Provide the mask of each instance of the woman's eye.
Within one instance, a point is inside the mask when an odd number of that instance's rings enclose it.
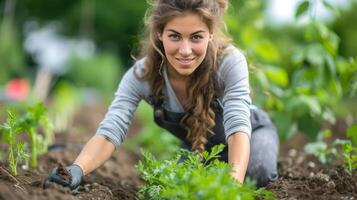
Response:
[[[198,41],[204,38],[200,35],[193,35],[192,38],[193,41]]]
[[[173,40],[176,41],[180,39],[179,35],[173,34],[171,35],[168,36],[168,37]]]

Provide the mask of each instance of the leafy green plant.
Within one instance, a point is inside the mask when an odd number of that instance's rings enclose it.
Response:
[[[31,146],[31,166],[36,168],[37,164],[37,156],[42,153],[46,152],[47,147],[50,142],[51,142],[49,138],[51,138],[52,133],[51,129],[51,125],[47,116],[46,112],[46,108],[40,103],[36,103],[28,108],[26,113],[24,117],[21,119],[21,124],[20,122],[21,127],[28,135],[30,140]],[[38,134],[38,130],[41,125],[45,130],[46,138],[45,140],[42,135]]]
[[[323,122],[334,123],[337,106],[345,96],[351,93],[357,70],[357,58],[346,58],[339,55],[339,49],[340,39],[337,34],[330,29],[327,24],[316,19],[316,6],[321,3],[326,8],[336,15],[337,9],[324,0],[302,0],[296,10],[296,21],[300,22],[300,17],[306,17],[304,22],[272,27],[262,14],[267,2],[256,0],[248,1],[238,0],[231,3],[233,6],[229,11],[226,21],[231,34],[235,42],[246,54],[251,74],[252,91],[254,103],[268,110],[276,125],[281,140],[286,140],[299,131],[305,134],[312,139],[317,139],[321,132]]]
[[[322,164],[331,164],[334,159],[340,155],[337,148],[339,146],[343,146],[350,143],[350,141],[348,140],[343,140],[337,139],[330,145],[332,146],[328,146],[325,142],[321,141],[320,141],[309,143],[306,145],[305,145],[304,149],[306,153],[315,155]]]
[[[201,155],[181,149],[172,159],[162,161],[158,161],[151,153],[143,152],[144,159],[136,166],[146,183],[139,191],[139,199],[153,199],[157,200],[174,199],[213,199],[217,200],[244,199],[254,199],[257,197],[262,197],[266,199],[275,199],[274,195],[263,188],[256,190],[253,186],[244,184],[239,184],[230,177],[229,173],[231,169],[230,165],[216,159],[225,145],[221,145],[213,147],[210,153],[206,152]]]
[[[350,143],[347,143],[342,145],[342,154],[344,163],[349,171],[351,172],[356,169],[357,169],[357,148],[355,147]]]
[[[331,164],[334,159],[338,157],[342,157],[342,160],[348,170],[351,172],[357,168],[357,149],[355,145],[355,141],[357,134],[355,125],[349,128],[346,132],[346,136],[351,138],[351,140],[347,139],[347,140],[336,139],[329,147],[324,141],[319,141],[307,144],[304,149],[307,153],[315,155],[322,164]],[[338,151],[338,147],[341,147],[341,152]]]
[[[21,129],[21,125],[20,125],[18,117],[11,111],[8,111],[8,116],[7,120],[4,124],[0,126],[0,129],[3,134],[2,135],[2,140],[9,145],[8,152],[8,160],[12,174],[13,173],[16,177],[18,173],[17,171],[17,167],[18,163],[23,162],[27,163],[28,158],[28,154],[26,152],[25,148],[25,144],[22,142],[17,140],[16,136],[20,133]]]
[[[9,164],[12,171],[14,175],[17,175],[17,165],[20,161],[24,161],[27,165],[29,156],[27,152],[28,141],[21,135],[26,134],[30,142],[31,160],[31,166],[36,168],[37,164],[37,155],[47,152],[47,146],[52,142],[51,138],[53,137],[52,127],[50,122],[47,116],[45,107],[40,103],[33,104],[35,105],[25,107],[25,112],[14,112],[9,108],[7,121],[2,125],[0,127],[2,135],[2,141],[9,145],[8,158]],[[43,135],[38,132],[41,128],[44,132]]]
[[[356,169],[357,169],[357,125],[353,125],[348,129],[346,133],[347,137],[351,138],[351,142],[349,143],[343,144],[342,149],[342,151],[343,161],[349,171],[351,172]]]

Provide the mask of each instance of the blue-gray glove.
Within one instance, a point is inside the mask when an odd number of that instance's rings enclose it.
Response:
[[[82,180],[84,175],[82,170],[78,165],[74,164],[71,165],[64,168],[69,172],[70,177],[64,177],[67,175],[60,175],[64,172],[59,172],[57,167],[53,168],[45,182],[44,186],[45,188],[51,183],[55,183],[61,185],[65,187],[69,187],[71,189],[71,193],[75,195],[79,193],[78,191],[78,187],[80,184]]]

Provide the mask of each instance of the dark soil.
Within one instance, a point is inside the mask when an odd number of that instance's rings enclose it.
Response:
[[[0,162],[0,200],[30,200],[34,199],[39,200],[86,199],[84,200],[98,199],[102,200],[119,199],[128,200],[137,199],[136,193],[138,189],[143,183],[135,169],[134,166],[140,157],[136,154],[128,151],[122,147],[117,151],[113,155],[103,166],[85,177],[79,189],[79,194],[75,196],[71,194],[69,189],[55,184],[51,184],[45,189],[42,188],[43,182],[52,168],[57,166],[60,163],[66,166],[72,163],[78,154],[83,145],[95,132],[98,124],[105,114],[106,109],[99,107],[86,107],[77,116],[73,126],[68,132],[57,134],[56,139],[57,145],[52,146],[50,150],[46,155],[40,156],[38,168],[25,170],[19,165],[19,176],[13,177],[9,172],[9,167],[5,161]],[[275,193],[278,198],[290,200],[301,199],[315,200],[324,199],[336,199],[357,200],[357,171],[349,172],[338,162],[331,166],[326,166],[322,165],[312,156],[303,153],[302,148],[308,140],[303,135],[297,135],[282,145],[280,150],[279,169],[279,174],[280,178],[274,183],[268,184],[267,189]],[[133,125],[128,137],[134,134],[141,127],[135,119]]]

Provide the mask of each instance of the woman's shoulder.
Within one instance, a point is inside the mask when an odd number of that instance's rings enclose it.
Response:
[[[141,58],[143,59],[136,60],[132,66],[128,69],[120,82],[120,86],[121,84],[123,88],[128,88],[141,94],[142,96],[147,97],[150,90],[150,87],[148,81],[143,79],[142,77],[145,71],[145,58]]]
[[[238,62],[245,61],[246,59],[243,50],[240,49],[232,44],[231,44],[227,46],[222,50],[221,57],[221,65],[228,62]]]
[[[248,70],[246,58],[242,50],[232,45],[228,45],[223,51],[221,55],[221,58],[219,62],[218,70],[221,75],[225,76],[235,74],[241,72],[247,71]]]
[[[145,57],[135,60],[134,64],[132,65],[131,69],[138,77],[142,77],[145,72],[146,69],[145,64],[146,57]]]

